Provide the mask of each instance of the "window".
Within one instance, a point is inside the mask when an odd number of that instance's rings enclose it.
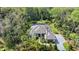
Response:
[[[44,39],[45,34],[36,34],[36,39],[40,38]]]

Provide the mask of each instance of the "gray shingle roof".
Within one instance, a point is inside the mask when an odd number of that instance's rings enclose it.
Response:
[[[34,35],[36,33],[41,34],[43,34],[41,33],[46,34],[48,40],[49,39],[55,39],[55,37],[53,33],[51,31],[48,25],[46,24],[36,24],[32,25],[30,33],[30,35]]]

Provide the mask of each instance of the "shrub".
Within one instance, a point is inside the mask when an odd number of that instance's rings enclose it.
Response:
[[[70,50],[70,46],[66,41],[64,44],[65,49],[68,51]]]
[[[70,33],[69,37],[72,39],[77,40],[79,37],[78,35],[74,33]]]

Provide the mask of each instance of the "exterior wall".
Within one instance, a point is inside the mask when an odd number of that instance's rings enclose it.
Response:
[[[47,35],[45,34],[44,38],[47,39]]]

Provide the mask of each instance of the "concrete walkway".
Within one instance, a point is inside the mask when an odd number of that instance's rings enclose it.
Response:
[[[63,36],[59,34],[55,34],[56,38],[56,42],[55,40],[57,47],[57,49],[60,51],[65,51],[64,45],[63,45],[65,41],[64,37]]]

